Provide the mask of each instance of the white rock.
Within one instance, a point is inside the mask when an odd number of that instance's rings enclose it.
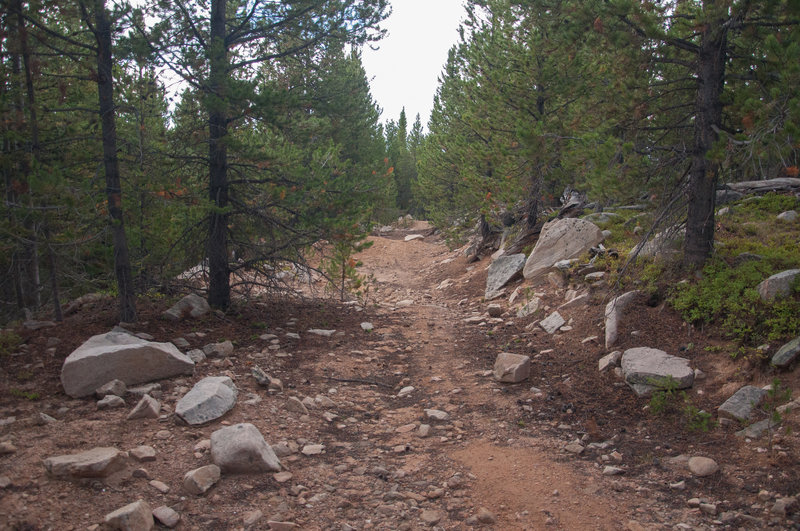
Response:
[[[226,376],[219,377],[207,377],[195,384],[193,388],[177,402],[175,413],[186,422],[191,425],[200,425],[219,418],[232,409],[236,402],[238,391],[230,378]]]
[[[407,235],[404,239],[405,242],[407,242],[420,239],[424,239],[424,236],[420,234],[410,234],[412,235]]]
[[[622,355],[622,351],[614,351],[601,358],[598,362],[598,368],[601,373],[611,368],[618,366]]]
[[[553,334],[562,326],[567,322],[558,312],[554,312],[538,324],[549,334]]]
[[[398,397],[404,397],[411,394],[415,389],[413,386],[407,386],[403,388],[398,392]]]
[[[212,460],[224,473],[235,473],[264,472],[268,471],[277,472],[281,470],[281,464],[274,452],[254,425],[247,423],[243,423],[223,428],[212,433],[211,438],[211,454]]]
[[[193,374],[194,362],[170,343],[158,343],[146,341],[124,333],[110,332],[105,334],[93,336],[69,355],[65,361],[61,373],[61,381],[66,393],[73,397],[89,396],[102,385],[117,378],[129,385],[168,378],[184,374]]]
[[[519,309],[516,314],[518,318],[523,318],[535,313],[538,310],[542,300],[538,297],[534,297],[531,301],[528,302]]]
[[[98,401],[96,405],[98,410],[113,409],[120,408],[125,406],[125,401],[121,397],[114,395],[106,395],[105,397]]]
[[[607,304],[605,310],[605,344],[607,350],[616,344],[618,337],[619,322],[626,307],[635,299],[639,292],[634,290],[626,293],[614,299]]]
[[[362,322],[360,325],[362,329],[363,330],[368,332],[373,330],[374,329],[374,325],[370,322]]]

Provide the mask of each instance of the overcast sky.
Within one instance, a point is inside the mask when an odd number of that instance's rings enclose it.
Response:
[[[370,83],[373,98],[383,110],[380,121],[397,120],[404,106],[410,128],[418,112],[421,116],[423,126],[427,126],[436,89],[438,85],[438,77],[442,71],[450,48],[458,39],[457,29],[463,15],[462,0],[392,0],[392,15],[383,23],[388,32],[387,37],[378,43],[379,49],[375,51],[365,47],[362,58]]]

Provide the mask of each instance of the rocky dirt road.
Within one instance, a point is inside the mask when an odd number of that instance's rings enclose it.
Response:
[[[775,500],[798,489],[793,438],[781,440],[783,456],[767,458],[720,433],[712,438],[690,434],[670,420],[653,419],[641,410],[645,404],[611,376],[597,374],[597,359],[605,353],[594,337],[602,334],[600,303],[569,309],[567,327],[551,336],[505,307],[499,318],[485,316],[486,263],[471,264],[436,237],[406,241],[403,237],[427,228],[422,224],[378,238],[360,257],[363,272],[372,275],[369,300],[347,304],[308,298],[290,303],[251,301],[226,316],[210,315],[196,321],[171,324],[157,318],[165,308],[155,303],[140,310],[145,317],[136,329],[164,342],[182,336],[193,348],[230,338],[236,347],[230,356],[199,363],[193,376],[160,382],[161,418],[128,422],[125,417],[138,398],[127,395],[125,408],[98,410],[94,399],[70,400],[59,389],[58,376],[64,357],[92,334],[104,333],[113,325],[113,303],[89,308],[64,325],[28,336],[28,347],[4,365],[3,383],[19,392],[2,394],[0,425],[0,529],[99,529],[106,513],[142,498],[153,508],[167,505],[181,516],[177,529],[525,529],[686,529],[792,527],[792,509],[787,517],[770,511]],[[207,441],[215,429],[242,422],[253,423],[273,447],[280,446],[284,473],[225,474],[206,494],[198,496],[185,492],[181,481],[187,471],[210,463]],[[65,481],[46,476],[42,459],[103,446],[128,451],[142,445],[155,449],[155,459],[139,462],[132,456],[126,469],[104,480]],[[222,419],[198,428],[179,424],[172,413],[176,402],[201,377],[228,374],[240,390],[236,407]],[[656,336],[661,345],[676,350],[687,340],[678,320],[655,316],[658,308],[641,308],[635,326]],[[528,354],[533,358],[532,379],[518,384],[498,384],[490,374],[497,353],[505,351]],[[711,456],[723,463],[721,473],[700,478],[685,467],[689,455]],[[283,381],[282,392],[268,392],[250,376],[255,364]],[[563,294],[556,288],[534,287],[552,308],[563,302]],[[337,330],[329,338],[308,333],[309,329]],[[304,400],[305,410],[288,405],[289,396]],[[38,393],[36,399],[23,399],[19,393]],[[19,379],[24,370],[36,377]]]

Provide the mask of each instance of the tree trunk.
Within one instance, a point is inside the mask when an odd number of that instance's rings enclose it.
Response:
[[[50,240],[50,232],[48,227],[44,228],[45,243],[47,247],[49,262],[50,276],[50,280],[54,310],[54,320],[57,322],[63,322],[63,314],[60,300],[59,287],[57,275],[57,270],[55,254],[52,248]]]
[[[205,96],[209,112],[209,193],[212,204],[207,251],[209,271],[209,284],[208,301],[211,306],[225,310],[230,305],[230,274],[227,249],[228,201],[227,158],[226,138],[227,132],[227,118],[224,86],[228,68],[227,47],[225,41],[226,0],[211,0],[211,27],[209,53],[209,93]]]
[[[95,35],[98,43],[97,54],[99,109],[101,120],[103,155],[106,184],[106,190],[114,250],[114,266],[118,288],[118,293],[120,308],[120,321],[134,323],[137,319],[135,303],[135,292],[132,278],[128,246],[124,226],[121,183],[117,153],[115,117],[115,109],[113,97],[112,55],[111,26],[105,6],[105,0],[95,0]]]
[[[722,108],[721,97],[724,86],[725,67],[727,46],[727,33],[722,18],[711,18],[703,30],[697,62],[698,87],[695,104],[694,145],[689,176],[688,203],[688,212],[684,253],[684,264],[693,268],[701,267],[713,251],[715,194],[719,164],[708,159],[707,155],[718,138],[714,128],[721,124]]]

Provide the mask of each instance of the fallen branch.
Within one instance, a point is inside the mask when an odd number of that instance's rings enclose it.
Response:
[[[394,389],[394,386],[380,382],[372,380],[362,379],[337,378],[335,377],[325,376],[326,379],[329,380],[346,383],[358,383],[370,385],[374,385],[390,389]]]

